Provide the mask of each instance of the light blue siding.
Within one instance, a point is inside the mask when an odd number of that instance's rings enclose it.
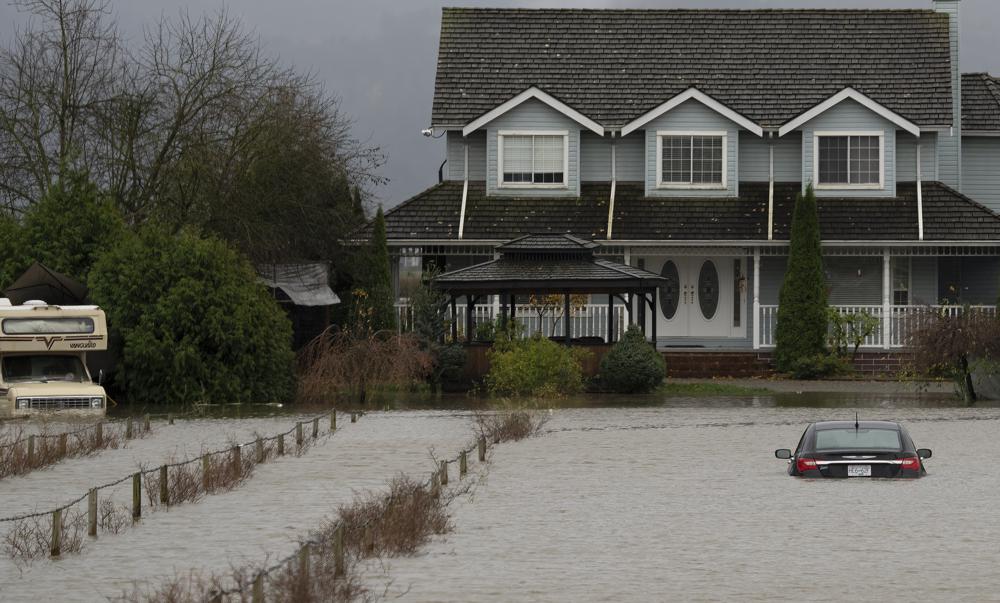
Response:
[[[921,181],[937,181],[937,134],[933,132],[924,132],[919,139],[906,131],[896,131],[896,182],[914,182],[916,178],[916,151],[918,140],[920,145],[921,163]]]
[[[961,117],[961,73],[959,39],[959,16],[960,4],[959,0],[939,0],[934,3],[934,10],[949,15],[949,32],[953,118],[950,124],[952,130],[940,132],[938,148],[938,165],[940,181],[958,190],[962,190],[962,171],[961,162],[962,158]]]
[[[581,182],[609,182],[611,178],[611,147],[612,139],[608,136],[600,137],[590,131],[581,131],[580,149],[581,163]],[[636,182],[642,181],[644,176],[644,140],[642,131],[623,138],[618,138],[614,141],[616,148],[615,154],[617,163],[616,176],[617,180],[623,182],[627,181]]]
[[[847,99],[826,111],[803,125],[802,154],[802,176],[803,188],[809,183],[814,181],[814,148],[816,131],[884,131],[884,158],[885,166],[883,188],[879,190],[865,189],[825,189],[816,191],[817,196],[856,197],[895,197],[896,182],[895,169],[895,125],[851,99]]]
[[[937,146],[938,152],[938,179],[943,183],[957,190],[961,188],[961,139],[956,130],[954,134],[950,134],[948,130],[938,132],[938,142]]]
[[[741,131],[739,137],[740,144],[739,153],[739,176],[742,181],[755,182],[768,182],[769,162],[768,139],[759,137],[747,131]],[[802,177],[802,153],[801,132],[795,131],[783,137],[773,139],[775,182],[800,182]]]
[[[486,173],[486,131],[480,131],[474,132],[467,137],[463,137],[460,131],[449,131],[446,136],[447,152],[447,180],[464,180],[464,144],[467,140],[469,147],[469,179],[476,181],[485,181]]]
[[[964,137],[962,148],[962,177],[963,193],[996,211],[1000,213],[1000,137]]]
[[[487,124],[487,165],[486,174],[487,194],[501,196],[579,196],[580,125],[538,100],[530,99]],[[498,134],[499,130],[531,130],[568,131],[568,171],[565,188],[506,188],[498,187]]]
[[[910,281],[910,305],[932,305],[938,302],[938,257],[915,256],[911,258],[910,268],[911,272]]]
[[[646,124],[645,139],[646,162],[645,177],[647,195],[662,197],[676,196],[683,197],[714,197],[738,195],[739,163],[738,158],[739,126],[695,100],[688,100],[665,114]],[[727,131],[726,166],[727,176],[726,189],[675,189],[657,188],[656,184],[657,130],[688,131]]]

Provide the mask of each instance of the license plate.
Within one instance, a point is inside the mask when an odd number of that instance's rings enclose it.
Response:
[[[847,465],[847,477],[870,477],[872,473],[871,465]]]

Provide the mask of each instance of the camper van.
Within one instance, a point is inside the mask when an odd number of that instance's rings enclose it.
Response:
[[[87,353],[107,350],[108,335],[104,312],[97,306],[51,306],[42,301],[27,301],[21,305],[12,305],[7,298],[0,298],[0,416],[20,416],[49,412],[75,414],[102,415],[106,413],[107,397],[100,384],[94,383],[87,368]]]

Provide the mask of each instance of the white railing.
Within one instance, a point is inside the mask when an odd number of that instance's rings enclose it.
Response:
[[[996,306],[984,305],[967,306],[951,305],[917,306],[897,305],[891,306],[888,323],[883,318],[883,307],[879,305],[838,305],[832,307],[842,314],[856,314],[866,311],[872,316],[879,320],[879,325],[865,340],[861,347],[868,348],[884,348],[886,330],[888,329],[890,349],[905,347],[907,341],[920,316],[927,311],[954,317],[959,315],[967,308],[992,313],[996,312]],[[760,319],[757,325],[759,329],[761,348],[774,347],[778,305],[760,305]]]
[[[566,322],[562,315],[563,311],[562,307],[545,307],[540,314],[538,307],[525,304],[517,304],[515,308],[515,318],[520,325],[522,334],[528,336],[540,332],[545,336],[564,336]],[[588,337],[599,337],[606,340],[608,317],[608,304],[588,304],[583,306],[573,308],[571,312],[572,334],[573,338]],[[413,316],[412,307],[406,302],[399,302],[395,305],[397,313],[397,322],[400,332],[407,332],[413,330]],[[446,307],[446,320],[456,322],[458,341],[465,341],[467,307],[460,303],[456,308],[456,316],[452,316],[450,307]],[[492,304],[478,304],[473,307],[474,325],[494,321],[499,307]],[[627,323],[627,317],[624,306],[619,303],[614,306],[613,327],[616,341],[621,338]],[[450,323],[446,331],[449,337],[451,333]]]

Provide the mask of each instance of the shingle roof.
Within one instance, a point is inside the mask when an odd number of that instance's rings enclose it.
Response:
[[[962,124],[963,130],[1000,130],[1000,78],[994,77],[987,73],[970,73],[962,75]]]
[[[692,86],[764,126],[779,125],[849,86],[919,125],[943,125],[951,122],[951,95],[948,15],[928,10],[628,10],[443,8],[432,121],[437,126],[461,126],[534,85],[607,127],[619,127]]]
[[[506,253],[573,252],[589,254],[598,245],[590,241],[579,238],[569,234],[549,234],[529,234],[511,240],[497,247],[498,252]]]
[[[612,241],[761,241],[767,238],[767,183],[740,182],[740,198],[645,198],[642,183],[617,183]],[[582,183],[580,198],[524,198],[486,197],[483,182],[470,182],[464,236],[468,240],[504,241],[528,234],[571,234],[583,240],[605,240],[610,186],[604,183]],[[821,235],[824,240],[917,241],[916,184],[898,183],[895,198],[818,198]],[[924,233],[926,241],[1000,241],[1000,215],[941,183],[926,181],[923,185]],[[456,240],[463,182],[441,183],[386,213],[388,239],[393,240]],[[788,240],[792,209],[800,183],[775,183],[774,236],[776,240]]]

